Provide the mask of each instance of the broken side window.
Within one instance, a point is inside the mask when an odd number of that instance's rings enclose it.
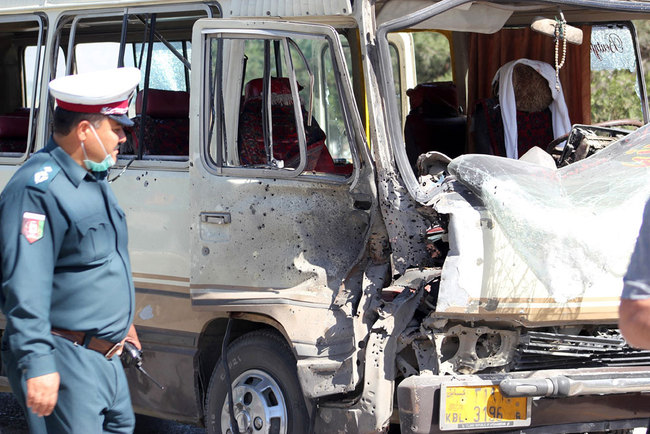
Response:
[[[632,119],[640,121],[644,119],[645,97],[641,91],[642,83],[636,56],[636,36],[631,23],[614,23],[605,25],[594,25],[591,31],[591,54],[590,58],[591,72],[591,123],[597,123],[617,119]]]
[[[121,146],[118,164],[127,164],[135,160],[150,160],[187,162],[189,155],[189,116],[191,33],[192,26],[196,19],[213,16],[213,10],[207,5],[189,4],[180,9],[176,6],[84,11],[65,15],[59,23],[57,36],[61,60],[66,66],[65,74],[79,73],[125,66],[135,66],[141,70],[142,78],[135,97],[131,100],[129,115],[135,124],[127,131],[127,142]]]
[[[274,32],[252,31],[246,34],[216,34],[209,37],[210,50],[208,88],[210,105],[206,125],[210,159],[217,167],[227,170],[233,169],[247,176],[267,176],[334,175],[346,177],[351,175],[353,167],[347,123],[342,106],[335,65],[329,47],[330,41],[321,36],[294,34],[289,37]]]
[[[420,155],[430,151],[442,152],[452,158],[466,152],[467,130],[467,119],[461,108],[461,99],[453,77],[450,37],[450,32],[421,30],[412,32],[395,32],[388,35],[393,77],[405,146],[409,162],[414,172],[417,173],[417,160]]]

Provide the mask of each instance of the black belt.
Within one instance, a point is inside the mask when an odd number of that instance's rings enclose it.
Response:
[[[71,341],[76,345],[82,345],[103,355],[108,359],[112,358],[123,346],[122,342],[115,343],[92,336],[86,343],[87,334],[79,331],[74,331],[52,328],[51,331],[53,335],[61,337]]]

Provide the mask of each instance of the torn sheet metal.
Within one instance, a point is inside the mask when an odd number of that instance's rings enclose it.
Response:
[[[438,196],[435,201],[434,208],[439,213],[449,215],[448,231],[449,243],[450,248],[443,266],[437,310],[445,311],[451,308],[460,307],[471,310],[471,300],[480,298],[482,284],[484,259],[483,254],[483,234],[481,228],[481,206],[475,207],[460,193],[453,191],[448,191]]]
[[[512,248],[556,301],[563,302],[579,297],[592,296],[618,296],[622,287],[622,281],[640,226],[643,207],[650,194],[650,145],[647,145],[650,131],[646,126],[591,157],[561,169],[555,170],[521,161],[482,155],[464,155],[451,162],[448,170],[480,198]],[[471,274],[476,272],[476,265],[465,263]],[[519,289],[516,293],[521,297],[528,296]],[[456,273],[464,274],[460,268]]]

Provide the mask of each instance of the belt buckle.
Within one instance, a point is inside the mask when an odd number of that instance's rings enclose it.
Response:
[[[118,342],[111,348],[106,352],[105,356],[107,359],[111,359],[123,346],[123,344],[122,342]]]

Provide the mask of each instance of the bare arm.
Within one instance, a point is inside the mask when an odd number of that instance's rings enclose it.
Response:
[[[641,299],[637,300],[627,299],[621,299],[619,310],[619,327],[627,342],[632,346],[639,348],[650,349],[650,299]]]

